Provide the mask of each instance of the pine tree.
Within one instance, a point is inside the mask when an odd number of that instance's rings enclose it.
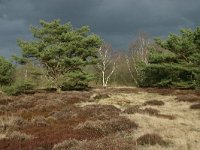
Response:
[[[84,26],[80,28],[76,29],[70,24],[72,23],[61,24],[59,20],[55,20],[51,22],[47,22],[41,19],[39,27],[31,26],[31,31],[35,40],[29,41],[18,40],[18,44],[22,50],[22,54],[23,58],[28,59],[37,63],[41,65],[45,69],[47,77],[51,81],[53,86],[59,89],[62,87],[62,82],[64,82],[66,77],[68,77],[68,74],[74,74],[78,73],[79,74],[86,75],[88,74],[83,72],[83,68],[87,65],[92,64],[96,62],[97,54],[97,48],[99,48],[101,44],[101,38],[94,34],[91,34],[88,26]],[[87,80],[84,78],[80,78],[80,80]],[[75,75],[76,78],[80,77]]]
[[[150,50],[149,61],[148,65],[143,65],[143,72],[144,80],[139,84],[142,86],[168,87],[185,88],[195,88],[200,86],[200,41],[200,27],[197,27],[194,31],[190,29],[182,29],[179,34],[170,34],[166,40],[156,39],[156,44],[160,46],[160,49],[153,48]]]

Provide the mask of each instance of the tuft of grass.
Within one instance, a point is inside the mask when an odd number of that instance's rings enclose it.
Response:
[[[26,133],[17,132],[19,131],[15,131],[13,132],[9,135],[8,136],[9,139],[19,140],[22,141],[26,140],[30,140],[34,139],[34,136],[25,134]]]
[[[12,102],[14,101],[10,98],[6,97],[1,97],[0,101],[0,105],[7,105],[11,102]]]
[[[119,117],[117,118],[105,121],[98,120],[94,121],[87,121],[83,123],[80,123],[77,127],[73,128],[75,129],[90,130],[97,133],[107,135],[113,133],[124,131],[126,131],[131,129],[135,129],[139,126],[134,122],[129,120],[129,119],[123,117]]]
[[[139,113],[140,114],[147,114],[151,116],[155,116],[161,118],[172,120],[174,120],[176,117],[172,115],[161,114],[159,110],[149,107],[150,108],[140,109],[139,106],[135,105],[137,106],[132,106],[127,108],[127,109],[124,110],[124,113],[131,114]]]
[[[77,113],[81,116],[79,117],[86,117],[91,120],[98,120],[96,119],[102,120],[106,120],[111,119],[116,117],[120,115],[121,110],[112,105],[90,105],[83,107],[81,111]]]
[[[176,119],[176,117],[172,115],[160,114],[155,115],[160,118],[162,118],[172,120]]]
[[[146,108],[142,111],[144,111],[144,113],[148,113],[150,115],[155,115],[155,116],[159,114],[160,111],[156,109],[150,108]]]
[[[0,131],[3,132],[12,130],[16,129],[21,128],[28,125],[28,122],[21,117],[13,116],[1,116],[0,119]]]
[[[82,143],[82,141],[79,141],[75,139],[68,139],[70,140],[66,140],[60,143],[54,145],[53,150],[69,150],[73,148]]]
[[[141,108],[137,105],[135,106],[131,106],[125,109],[124,112],[125,113],[129,114],[133,114],[137,113],[142,114],[157,115],[158,115],[160,111],[156,109],[151,108],[149,107],[150,108],[140,109]]]
[[[159,135],[154,133],[152,134],[145,134],[139,137],[136,141],[138,145],[157,145],[155,144],[162,145],[166,145],[167,143],[167,142],[163,140],[163,138]]]
[[[190,95],[178,95],[176,99],[177,101],[182,102],[188,102],[192,103],[196,102],[200,102],[200,97],[197,97],[199,96],[188,94]]]
[[[123,112],[129,114],[133,114],[142,112],[141,111],[140,106],[138,105],[133,105],[135,106],[130,106],[126,108]]]
[[[161,106],[165,104],[163,101],[157,100],[150,100],[148,101],[147,101],[143,104],[146,105],[154,105]]]
[[[137,129],[138,127],[138,126],[135,122],[123,117],[121,117],[117,119],[113,119],[105,123],[105,128],[104,130],[109,133],[112,133],[122,131],[126,131],[132,129]]]
[[[110,98],[110,96],[109,95],[104,93],[105,94],[98,94],[94,96],[94,99],[101,99]]]
[[[190,109],[200,109],[200,103],[198,104],[194,104],[190,106]]]
[[[48,126],[49,124],[48,125],[48,120],[43,116],[39,116],[32,118],[31,122],[33,125],[40,126]]]
[[[80,141],[73,139],[67,140],[62,142],[55,145],[54,144],[53,150],[66,150],[70,149],[77,150],[135,150],[137,149],[134,140],[131,138],[124,137],[117,135],[112,135],[110,136],[104,137],[99,139],[95,141],[91,141],[83,140],[85,141]]]

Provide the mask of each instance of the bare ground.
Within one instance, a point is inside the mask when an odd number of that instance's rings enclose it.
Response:
[[[154,89],[149,88],[145,89],[121,87],[122,88],[96,89],[89,91],[76,91],[57,93],[51,93],[43,90],[18,96],[9,97],[2,95],[0,97],[0,149],[13,150],[19,149],[26,150],[46,150],[50,149],[89,150],[136,150],[152,150],[156,149],[163,150],[197,150],[200,146],[200,92],[192,90]]]

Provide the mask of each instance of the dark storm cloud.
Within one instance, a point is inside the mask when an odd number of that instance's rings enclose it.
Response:
[[[101,35],[104,40],[111,43],[116,48],[126,48],[128,44],[136,37],[139,31],[144,31],[148,33],[152,36],[165,36],[170,32],[177,32],[182,27],[189,27],[193,28],[200,24],[199,14],[200,12],[200,0],[0,0],[0,55],[8,56],[17,52],[18,48],[16,45],[16,38],[30,39],[31,35],[28,29],[30,24],[37,25],[40,19],[51,20],[59,18],[64,22],[71,21],[74,26],[79,27],[83,25],[89,25],[92,31]]]

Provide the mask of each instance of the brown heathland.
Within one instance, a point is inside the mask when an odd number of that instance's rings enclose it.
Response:
[[[200,123],[199,118],[200,114],[199,107],[199,101],[200,91],[193,91],[158,89],[151,89],[129,88],[125,88],[93,89],[89,91],[74,91],[57,93],[52,91],[39,90],[30,92],[19,96],[9,96],[1,95],[0,100],[0,149],[10,150],[15,149],[27,150],[38,149],[45,150],[52,149],[95,150],[93,149],[101,150],[105,149],[114,150],[159,149],[188,149],[194,150],[200,146]]]

